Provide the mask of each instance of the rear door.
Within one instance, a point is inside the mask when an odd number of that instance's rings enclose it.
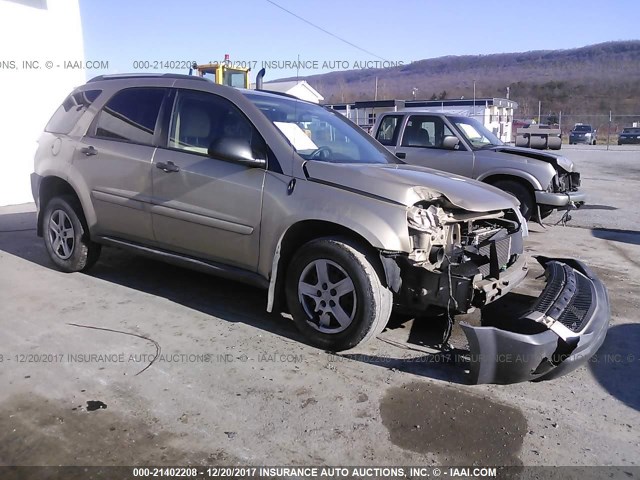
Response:
[[[399,145],[396,149],[396,155],[409,164],[428,167],[464,176],[471,177],[473,172],[474,154],[460,141],[457,151],[443,148],[443,140],[445,136],[456,136],[441,116],[417,114],[409,115],[399,140]]]
[[[182,89],[176,91],[175,100],[166,125],[167,135],[154,157],[152,218],[156,239],[162,247],[178,252],[256,271],[258,262],[260,223],[262,207],[262,191],[266,169],[254,168],[209,156],[208,147],[221,137],[247,140],[257,150],[262,149],[264,142],[252,124],[237,107],[224,97],[207,92]]]
[[[150,210],[150,203],[152,190],[151,175],[152,158],[155,149],[154,142],[159,131],[157,127],[161,106],[170,89],[158,87],[133,87],[118,91],[107,102],[95,118],[86,136],[81,139],[74,157],[74,165],[88,185],[97,220],[95,231],[100,235],[112,236],[143,242],[153,241],[153,234]]]

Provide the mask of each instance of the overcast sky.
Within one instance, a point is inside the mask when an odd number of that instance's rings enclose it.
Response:
[[[132,72],[147,64],[133,64],[137,61],[152,62],[145,71],[156,67],[163,71],[173,70],[156,62],[194,60],[201,63],[223,59],[227,52],[234,61],[250,62],[255,72],[266,62],[279,62],[267,70],[267,80],[297,74],[283,62],[302,60],[299,76],[323,73],[337,67],[377,66],[374,62],[405,62],[450,55],[483,54],[549,49],[565,49],[608,41],[640,39],[640,0],[597,1],[541,0],[530,1],[478,0],[459,1],[377,0],[272,0],[213,1],[199,0],[164,1],[142,0],[80,0],[86,60],[105,60],[109,62],[109,73]],[[87,77],[103,72],[87,71]],[[303,20],[311,22],[325,31],[310,25]],[[304,19],[297,18],[283,8]]]

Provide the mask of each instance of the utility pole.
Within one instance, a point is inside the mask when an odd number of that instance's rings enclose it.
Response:
[[[562,137],[562,111],[559,111],[559,118],[558,123],[561,134],[561,139]]]
[[[541,101],[539,101],[538,116],[538,124],[542,123],[541,122]]]
[[[607,150],[609,150],[610,138],[611,128],[612,116],[612,112],[610,109],[609,115],[609,119],[607,137]]]
[[[476,81],[474,78],[473,83],[473,115],[472,115],[475,119],[476,111]]]

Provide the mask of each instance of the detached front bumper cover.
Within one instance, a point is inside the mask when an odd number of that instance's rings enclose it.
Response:
[[[462,327],[468,340],[470,352],[470,374],[475,383],[492,383],[503,384],[534,380],[545,380],[558,377],[586,363],[603,343],[609,325],[610,311],[607,291],[603,284],[585,264],[575,259],[552,259],[544,257],[537,257],[538,262],[545,268],[546,286],[529,311],[520,320],[538,323],[542,331],[538,333],[521,333],[493,327],[475,327],[462,323]]]

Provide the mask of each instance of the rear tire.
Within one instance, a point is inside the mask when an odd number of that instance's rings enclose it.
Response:
[[[533,195],[529,188],[528,188],[523,184],[517,181],[511,180],[499,180],[492,183],[492,185],[514,196],[520,201],[520,210],[524,218],[528,221],[534,213],[535,209],[535,200]]]
[[[381,277],[374,267],[374,261],[361,246],[349,239],[326,237],[311,241],[301,247],[295,254],[288,268],[285,288],[288,305],[297,327],[306,338],[315,346],[332,351],[346,350],[369,340],[382,332],[390,317],[393,303],[393,294],[381,283]]]
[[[53,198],[47,204],[44,212],[42,228],[45,246],[52,261],[59,269],[67,273],[85,271],[94,265],[99,257],[101,249],[100,245],[90,241],[81,205],[75,197],[67,195]]]

